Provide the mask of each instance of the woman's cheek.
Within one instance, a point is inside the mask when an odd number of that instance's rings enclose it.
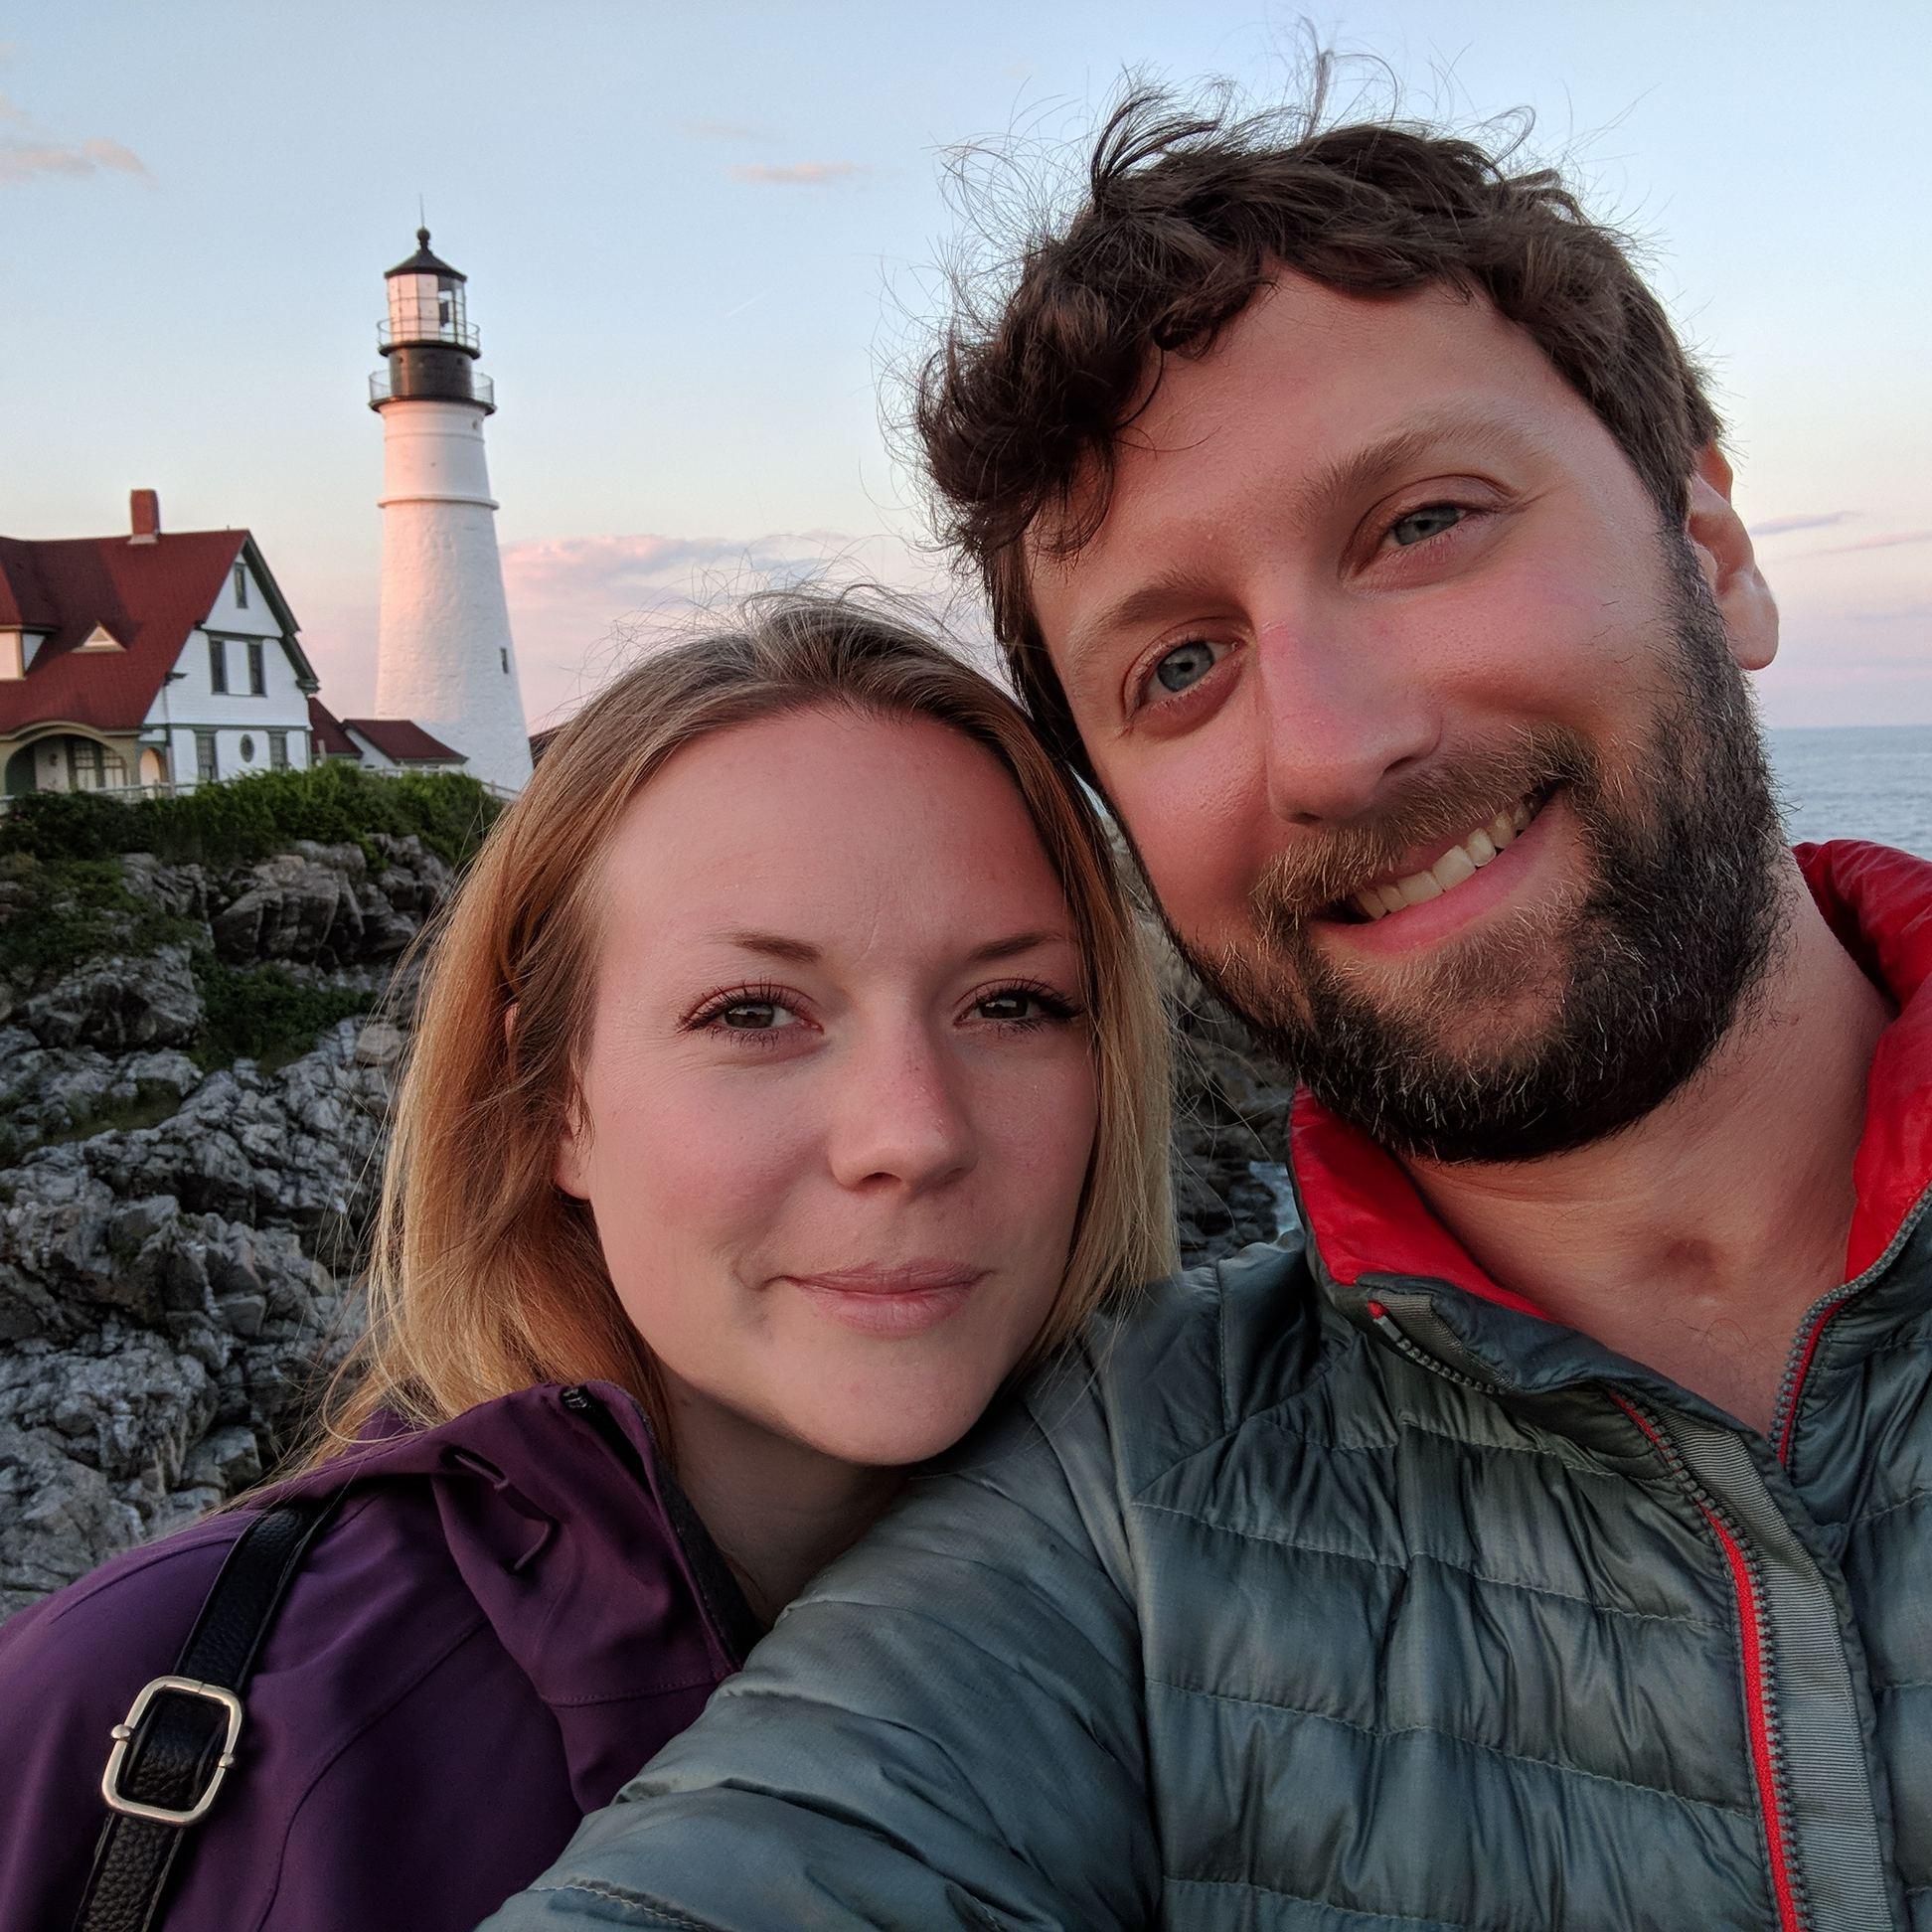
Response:
[[[694,1283],[732,1264],[755,1240],[768,1215],[777,1182],[775,1157],[784,1143],[780,1111],[753,1090],[754,1082],[694,1078],[670,1072],[648,1082],[648,1091],[613,1105],[602,1124],[593,1119],[600,1199],[594,1203],[604,1256],[619,1294],[636,1317],[660,1281]]]

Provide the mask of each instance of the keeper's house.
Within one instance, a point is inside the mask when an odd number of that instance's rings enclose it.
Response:
[[[176,787],[312,762],[310,699],[319,684],[297,640],[297,625],[248,532],[237,530],[163,534],[154,491],[132,492],[130,534],[107,538],[37,541],[0,538],[0,771],[6,792]]]

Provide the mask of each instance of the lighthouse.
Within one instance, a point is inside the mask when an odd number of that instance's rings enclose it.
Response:
[[[477,332],[466,317],[466,277],[430,251],[428,230],[417,230],[418,250],[387,272],[388,314],[378,333],[384,367],[371,377],[371,405],[383,418],[385,458],[377,709],[382,718],[410,720],[463,755],[465,770],[505,792],[521,790],[532,768],[498,552],[483,433],[484,419],[494,412],[493,385],[475,366],[480,353]]]

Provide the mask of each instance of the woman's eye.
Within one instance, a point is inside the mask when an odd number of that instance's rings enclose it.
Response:
[[[1198,683],[1218,662],[1217,647],[1204,640],[1191,640],[1166,652],[1155,664],[1152,675],[1155,682],[1168,693],[1180,693]]]
[[[1032,1027],[1050,1021],[1066,1020],[1072,1016],[1073,1008],[1057,996],[1037,988],[1015,987],[984,996],[973,1004],[972,1012],[980,1018],[998,1025]]]
[[[975,1011],[983,1018],[998,1022],[1016,1022],[1033,1018],[1040,1005],[1039,995],[1026,991],[1011,991],[987,997],[976,1004]]]
[[[730,1031],[751,1032],[772,1032],[799,1025],[797,1017],[775,1001],[737,1001],[719,1009],[713,1017],[713,1023]]]
[[[1426,505],[1396,520],[1389,528],[1388,535],[1398,547],[1411,547],[1443,533],[1459,524],[1467,514],[1462,506],[1443,503]]]

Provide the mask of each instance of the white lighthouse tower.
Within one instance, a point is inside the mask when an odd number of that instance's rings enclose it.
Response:
[[[464,756],[466,770],[491,785],[514,792],[528,782],[532,767],[498,554],[483,435],[483,419],[494,411],[493,385],[474,366],[480,353],[476,329],[466,319],[465,277],[430,252],[428,230],[417,230],[418,251],[387,272],[388,316],[378,335],[386,366],[371,378],[371,404],[384,419],[385,461],[377,709],[382,718],[411,720]]]

